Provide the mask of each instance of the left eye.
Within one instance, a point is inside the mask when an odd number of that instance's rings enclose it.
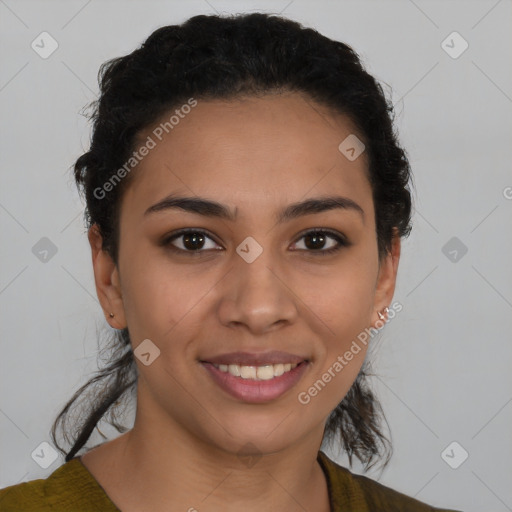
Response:
[[[311,230],[303,234],[298,240],[305,240],[304,244],[309,251],[306,252],[314,252],[325,255],[333,253],[339,250],[344,246],[348,246],[348,243],[345,238],[338,234],[333,232],[319,229],[315,230]],[[328,239],[332,240],[330,247],[324,248],[325,244]]]
[[[163,246],[169,246],[174,252],[185,252],[198,254],[210,250],[222,250],[214,248],[218,245],[208,233],[202,230],[196,229],[182,230],[172,235],[163,241]],[[298,240],[294,245],[297,246],[300,240],[304,239],[303,243],[305,248],[297,248],[299,250],[323,255],[333,253],[339,250],[344,246],[350,245],[345,238],[340,234],[322,229],[314,229],[302,234]],[[206,240],[210,240],[213,245],[205,248]],[[331,241],[330,246],[326,248],[324,247],[329,238]],[[176,245],[174,241],[181,239],[180,244]]]

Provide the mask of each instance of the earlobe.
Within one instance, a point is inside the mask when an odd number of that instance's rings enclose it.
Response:
[[[379,319],[382,320],[386,320],[386,315],[389,311],[389,308],[387,307],[385,307],[382,312],[380,310],[378,313]]]
[[[103,240],[98,225],[94,224],[89,230],[88,237],[91,249],[96,291],[101,305],[108,322],[114,329],[122,329],[126,327],[124,308],[118,271],[117,267],[110,254],[102,249]]]

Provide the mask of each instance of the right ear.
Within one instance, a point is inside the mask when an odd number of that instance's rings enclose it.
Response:
[[[111,256],[107,252],[102,249],[103,240],[98,225],[94,224],[90,228],[88,232],[88,237],[92,253],[92,259],[95,281],[97,295],[108,323],[115,329],[122,329],[126,327],[126,322],[118,269]],[[112,318],[109,313],[114,313]]]

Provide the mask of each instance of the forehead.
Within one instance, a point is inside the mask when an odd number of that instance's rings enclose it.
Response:
[[[365,153],[351,162],[338,148],[347,137],[356,135],[356,129],[347,117],[337,114],[307,98],[295,93],[287,93],[225,101],[219,100],[198,101],[195,107],[181,111],[177,106],[180,115],[175,115],[176,109],[166,114],[156,123],[142,131],[139,137],[139,145],[151,139],[152,148],[137,165],[123,199],[123,204],[130,204],[129,211],[141,213],[154,202],[171,193],[209,197],[237,208],[241,216],[246,215],[244,204],[249,209],[268,209],[270,204],[280,205],[315,195],[339,193],[371,206],[371,190],[367,175],[367,161]]]

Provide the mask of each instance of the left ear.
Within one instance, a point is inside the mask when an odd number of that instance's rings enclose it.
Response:
[[[375,325],[378,320],[383,321],[387,321],[388,316],[385,308],[390,306],[394,293],[401,247],[401,240],[395,227],[391,245],[391,249],[380,263],[379,272],[376,284],[374,304],[374,310],[372,316],[372,325]],[[379,311],[384,316],[384,320],[379,317]]]

